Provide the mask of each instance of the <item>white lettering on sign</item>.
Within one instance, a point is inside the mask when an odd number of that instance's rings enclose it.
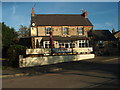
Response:
[[[52,49],[54,53],[72,53],[72,49],[70,48],[54,48]]]

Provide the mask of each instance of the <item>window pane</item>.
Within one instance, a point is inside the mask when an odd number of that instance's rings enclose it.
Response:
[[[68,44],[65,44],[65,48],[68,48]]]
[[[82,47],[84,47],[84,43],[82,43]]]
[[[49,35],[50,33],[51,28],[47,28],[46,30],[46,34]]]
[[[78,34],[81,35],[83,34],[83,32],[82,28],[78,28]]]
[[[59,48],[63,47],[62,46],[62,44],[59,44]]]
[[[85,43],[85,47],[88,47],[88,43]]]
[[[75,44],[74,43],[70,43],[70,48],[75,48]]]
[[[82,47],[81,43],[79,43],[79,47]]]
[[[63,34],[68,34],[68,28],[64,28],[63,30]]]

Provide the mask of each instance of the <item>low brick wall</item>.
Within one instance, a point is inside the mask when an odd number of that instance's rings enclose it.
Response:
[[[78,55],[67,55],[53,56],[48,56],[34,57],[29,57],[23,58],[23,57],[21,54],[19,57],[19,64],[20,68],[25,67],[29,67],[42,65],[46,65],[60,63],[65,62],[76,61],[88,59],[94,58],[96,56],[93,54],[80,54]]]

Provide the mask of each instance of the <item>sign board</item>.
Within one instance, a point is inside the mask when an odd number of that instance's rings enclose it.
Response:
[[[72,49],[70,48],[53,48],[52,51],[53,49],[53,53],[72,53]]]

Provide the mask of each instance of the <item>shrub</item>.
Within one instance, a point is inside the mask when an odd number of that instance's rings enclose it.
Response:
[[[9,58],[9,64],[14,67],[19,67],[19,55],[25,55],[25,53],[26,47],[21,45],[11,45],[9,48],[7,53]]]

